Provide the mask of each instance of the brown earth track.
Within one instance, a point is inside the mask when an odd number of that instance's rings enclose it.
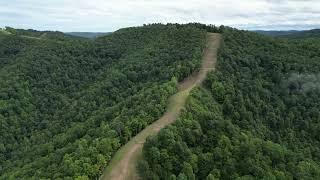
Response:
[[[215,69],[216,62],[217,58],[217,52],[221,42],[222,38],[221,34],[213,33],[208,33],[207,38],[207,46],[204,52],[200,71],[193,74],[179,83],[178,88],[178,92],[169,99],[169,104],[166,113],[159,119],[147,127],[142,131],[134,137],[126,144],[118,150],[100,178],[100,179],[105,180],[126,180],[139,179],[139,178],[136,172],[136,165],[138,161],[141,156],[143,144],[148,136],[153,135],[157,133],[163,128],[168,125],[174,122],[178,117],[182,108],[183,108],[186,100],[191,90],[195,87],[200,85],[206,77],[207,73]]]

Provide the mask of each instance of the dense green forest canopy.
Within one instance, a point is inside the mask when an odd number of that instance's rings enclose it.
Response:
[[[116,150],[133,136],[164,113],[168,97],[175,93],[177,82],[186,77],[199,68],[202,51],[205,45],[206,31],[203,27],[215,29],[213,26],[209,27],[198,24],[179,25],[175,24],[153,24],[140,27],[127,28],[119,30],[107,36],[100,37],[94,40],[79,39],[59,32],[44,32],[9,28],[0,31],[0,172],[0,179],[89,179],[97,178]]]
[[[274,38],[224,27],[217,28],[201,24],[175,25],[152,24],[141,27],[125,28],[108,35],[91,40],[72,36],[59,32],[14,29],[8,27],[0,31],[0,179],[93,179],[98,177],[115,152],[132,137],[163,114],[169,97],[176,92],[176,83],[186,77],[199,68],[202,52],[205,46],[206,32],[222,32],[225,40],[219,54],[217,70],[209,75],[202,87],[194,89],[181,116],[177,122],[161,131],[159,135],[149,138],[144,147],[144,159],[139,165],[140,175],[146,179],[320,179],[320,44],[317,30],[296,37]]]
[[[143,179],[177,179],[181,180],[204,179],[210,180],[219,179],[320,179],[320,48],[320,43],[318,39],[311,38],[296,40],[274,38],[261,35],[255,33],[226,28],[223,33],[224,41],[219,53],[217,70],[209,75],[202,87],[194,89],[180,118],[172,125],[164,129],[157,135],[148,139],[143,149],[144,159],[139,165],[138,169]]]

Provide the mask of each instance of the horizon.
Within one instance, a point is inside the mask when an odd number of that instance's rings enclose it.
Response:
[[[41,31],[45,30],[67,32],[113,32],[118,29],[152,23],[175,23],[184,24],[190,22],[197,22],[207,24],[223,25],[245,30],[304,30],[320,28],[320,2],[315,0],[246,0],[235,3],[230,0],[191,0],[185,1],[179,0],[175,1],[163,0],[137,0],[133,1],[123,0],[111,0],[107,2],[100,0],[80,0],[76,1],[72,0],[50,0],[43,2],[39,2],[35,0],[13,0],[5,2],[0,2],[0,27],[8,26],[20,29],[35,29]]]
[[[15,27],[7,26],[0,27],[0,29],[6,29],[4,28],[8,27],[16,29],[31,30],[42,31],[46,31],[57,32],[55,31],[66,33],[111,33],[124,28],[133,27],[139,27],[144,25],[139,25],[141,26],[132,26],[124,27],[117,29],[114,31],[81,31],[62,31],[51,29],[46,29],[42,30],[31,28],[19,28]],[[278,32],[301,31],[307,31],[320,29],[320,28],[302,29],[289,29],[285,30],[271,29],[272,30],[264,29],[247,29],[235,28],[240,30],[255,31],[274,31]],[[236,27],[228,26],[234,28]],[[222,26],[220,25],[215,25],[218,26]],[[165,24],[167,23],[163,23],[161,24]],[[151,22],[150,24],[152,24]]]

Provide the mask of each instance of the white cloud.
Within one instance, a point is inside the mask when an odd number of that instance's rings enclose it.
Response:
[[[0,2],[0,26],[11,26],[19,28],[33,28],[42,30],[47,29],[65,31],[112,31],[122,27],[133,26],[149,23],[160,22],[164,23],[169,22],[185,23],[190,22],[198,22],[215,24],[220,25],[222,24],[247,29],[304,29],[320,27],[320,1],[316,0],[243,0],[239,1],[229,0],[107,0],[48,0],[44,1],[28,0],[12,0],[5,2]]]

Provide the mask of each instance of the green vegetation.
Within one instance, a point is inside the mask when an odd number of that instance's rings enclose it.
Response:
[[[42,39],[60,41],[64,41],[74,39],[84,39],[79,37],[78,37],[67,34],[57,31],[39,31],[30,29],[28,30],[20,29],[16,29],[9,27],[5,27],[5,30],[3,30],[9,34],[27,38]]]
[[[0,34],[1,34],[7,35],[12,34],[4,29],[0,28]]]
[[[319,40],[310,38],[299,40],[294,40],[273,38],[234,29],[224,28],[223,34],[224,38],[223,47],[219,54],[217,71],[209,75],[203,86],[194,90],[186,104],[186,108],[179,119],[175,123],[160,131],[158,135],[149,138],[145,144],[143,151],[144,160],[140,162],[138,170],[144,179],[177,179],[181,180],[204,179],[210,180],[217,179],[320,179],[320,80],[319,75],[320,67]]]
[[[97,179],[117,150],[147,126],[159,118],[164,113],[168,103],[168,98],[177,92],[177,83],[199,68],[207,31],[214,32],[219,31],[215,27],[198,24],[179,25],[175,24],[164,25],[155,24],[139,27],[122,29],[111,34],[91,40],[75,37],[59,32],[24,30],[9,28],[0,31],[0,112],[0,179]],[[210,74],[202,86],[193,90],[178,121],[164,129],[158,135],[148,138],[143,150],[144,159],[138,166],[139,174],[146,179],[316,179],[320,179],[320,61],[318,31],[313,31],[298,37],[274,38],[228,28],[222,27],[224,42],[219,55],[217,72]]]
[[[115,152],[132,137],[163,114],[169,97],[176,92],[176,82],[181,80],[199,68],[202,53],[205,43],[206,31],[201,29],[198,24],[181,25],[171,24],[167,25],[155,24],[141,27],[121,29],[107,36],[91,40],[80,39],[57,32],[44,32],[7,28],[11,35],[0,35],[0,95],[0,179],[93,179],[98,177]]]

